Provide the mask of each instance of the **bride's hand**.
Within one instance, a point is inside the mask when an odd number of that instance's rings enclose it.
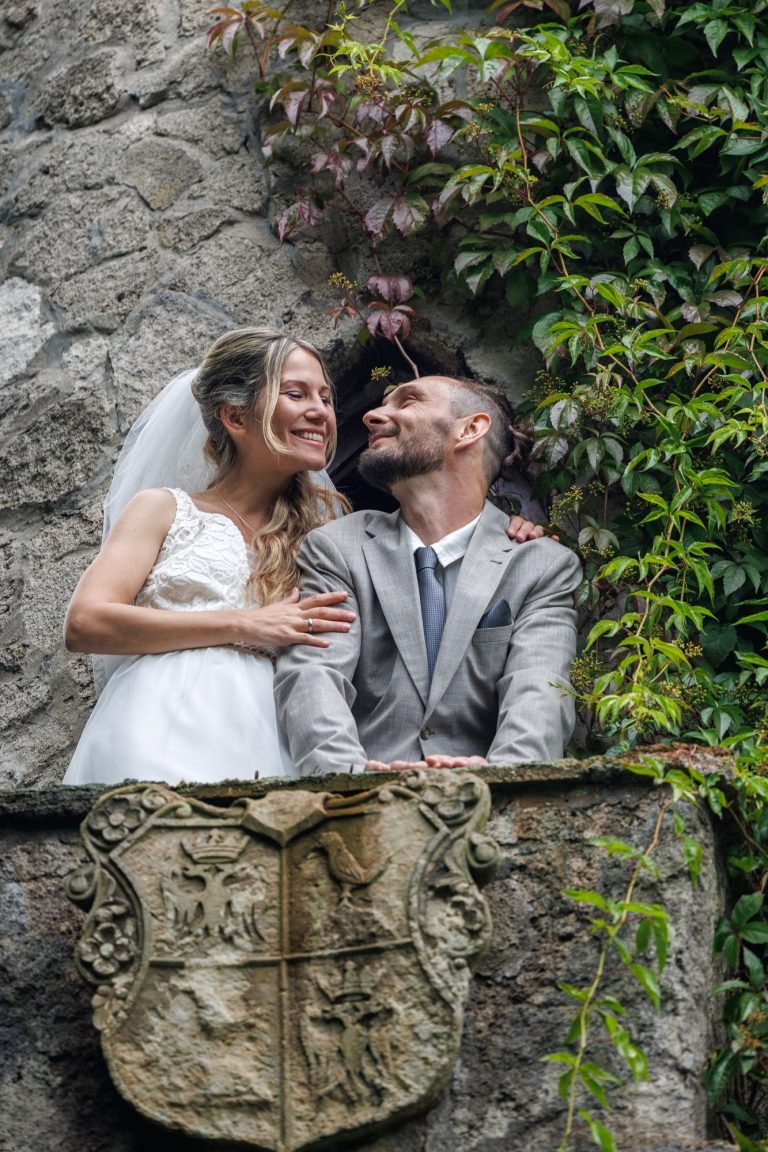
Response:
[[[241,614],[243,627],[241,636],[236,643],[241,646],[256,647],[283,647],[301,644],[323,648],[329,647],[329,641],[323,638],[323,633],[348,632],[352,622],[356,619],[356,614],[348,609],[337,607],[349,597],[344,591],[315,594],[300,601],[298,588],[294,590],[287,598],[261,608],[243,610]]]

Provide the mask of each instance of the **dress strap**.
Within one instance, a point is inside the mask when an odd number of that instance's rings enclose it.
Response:
[[[169,487],[167,489],[175,498],[178,510],[188,513],[195,511],[195,506],[189,494],[181,488]]]
[[[176,511],[166,539],[175,537],[178,530],[198,518],[199,513],[188,492],[180,488],[168,487],[167,490],[174,496],[176,503]]]

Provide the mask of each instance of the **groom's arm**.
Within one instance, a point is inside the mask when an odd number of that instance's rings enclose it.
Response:
[[[532,584],[515,619],[504,672],[497,685],[499,705],[497,730],[487,758],[490,763],[505,764],[529,761],[544,762],[561,758],[574,726],[574,699],[569,680],[571,665],[576,654],[577,635],[574,596],[582,577],[581,565],[574,552],[544,539],[526,547],[540,550],[541,575]]]
[[[338,771],[362,771],[367,758],[360,743],[352,709],[356,696],[353,680],[360,653],[360,618],[354,582],[348,567],[335,542],[320,530],[314,530],[305,539],[297,556],[301,572],[300,589],[303,597],[321,591],[347,591],[348,599],[344,606],[358,615],[348,633],[324,633],[330,645],[324,649],[300,645],[282,649],[277,659],[275,690],[278,713],[287,737],[292,758],[303,776]]]

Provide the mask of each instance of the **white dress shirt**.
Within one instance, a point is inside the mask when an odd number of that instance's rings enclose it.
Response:
[[[479,515],[470,522],[431,545],[438,557],[437,577],[444,585],[446,613],[447,614],[459,575],[462,561],[480,517]],[[406,523],[404,525],[414,554],[417,549],[426,546]]]

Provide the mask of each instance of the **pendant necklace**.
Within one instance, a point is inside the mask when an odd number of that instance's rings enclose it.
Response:
[[[214,490],[224,506],[237,517],[240,521],[248,530],[253,540],[258,534],[258,530],[254,529],[245,519],[225,498],[221,492],[219,487],[217,484]]]

